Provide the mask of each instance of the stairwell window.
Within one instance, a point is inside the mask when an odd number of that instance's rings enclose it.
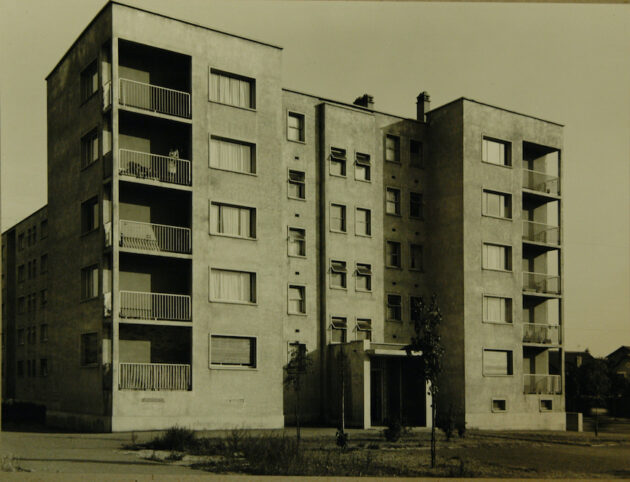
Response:
[[[339,176],[346,177],[346,150],[341,148],[331,147],[330,150],[330,174],[334,176]]]
[[[289,285],[288,290],[288,314],[306,314],[305,295],[305,287],[298,285]]]
[[[330,204],[330,231],[344,233],[346,232],[346,206],[338,204]]]
[[[210,335],[210,367],[256,368],[257,364],[257,343],[256,337],[215,335]]]
[[[98,290],[99,286],[98,282],[99,274],[98,265],[94,265],[89,267],[83,268],[81,271],[81,300],[87,300],[92,299],[98,297]]]
[[[482,215],[507,219],[511,219],[511,195],[484,189],[482,193]]]
[[[98,91],[98,68],[97,61],[94,61],[86,68],[82,71],[81,76],[81,101],[85,101]]]
[[[490,323],[512,323],[512,299],[503,297],[491,296],[483,295],[483,321]]]
[[[420,193],[410,192],[410,212],[409,214],[410,218],[423,219],[423,195]]]
[[[305,200],[305,174],[303,171],[289,170],[288,181],[288,197],[292,199],[296,199]]]
[[[400,206],[400,200],[401,196],[400,193],[400,189],[394,188],[386,188],[386,213],[392,215],[400,216],[401,211]]]
[[[99,130],[95,129],[82,137],[81,142],[81,168],[84,168],[92,164],[98,160],[100,155],[99,150],[99,140],[98,131]]]
[[[355,155],[355,179],[362,181],[371,181],[371,172],[370,155],[357,152]]]
[[[97,229],[98,229],[99,217],[99,210],[98,197],[96,196],[81,204],[81,234],[86,234]]]
[[[297,228],[288,228],[288,256],[295,257],[303,257],[306,255],[305,242],[305,229]]]
[[[363,236],[371,236],[371,210],[362,208],[356,208],[355,219],[356,224],[355,229],[356,235]]]
[[[251,304],[256,303],[256,274],[251,272],[219,269],[210,269],[210,301],[221,302]]]
[[[346,289],[347,285],[347,276],[346,261],[341,261],[331,260],[330,265],[330,287],[333,288]]]
[[[252,109],[256,109],[255,94],[255,80],[242,76],[213,69],[211,69],[210,76],[210,85],[209,100],[212,101],[234,106]]]
[[[98,360],[98,333],[85,333],[81,335],[80,344],[80,362],[81,366],[92,366],[97,364]]]
[[[483,243],[483,268],[492,270],[511,271],[512,268],[511,257],[512,252],[511,247],[497,244]]]
[[[357,318],[356,323],[356,340],[371,340],[372,325],[370,319],[362,318]]]
[[[386,266],[392,268],[401,268],[401,243],[392,241],[386,241]]]
[[[210,230],[211,234],[229,236],[250,239],[256,239],[256,209],[248,207],[212,202],[210,205]]]
[[[511,143],[495,139],[484,137],[482,140],[482,161],[491,164],[507,166],[511,166]]]
[[[288,112],[287,119],[287,136],[288,140],[299,142],[305,142],[304,123],[304,115],[294,112]]]
[[[483,349],[483,376],[508,376],[513,374],[513,351],[505,350]]]
[[[387,294],[387,321],[402,321],[402,299],[401,295],[395,294]]]
[[[210,141],[210,167],[223,170],[248,174],[256,174],[255,144],[229,139],[211,136]]]
[[[332,317],[330,326],[331,332],[331,343],[345,343],[347,340],[347,319],[344,317]]]
[[[400,138],[397,136],[387,135],[385,139],[385,160],[390,162],[400,163]]]
[[[414,244],[410,244],[410,264],[409,266],[410,270],[423,271],[423,249],[422,245]]]
[[[410,142],[410,165],[413,167],[422,168],[424,165],[423,146],[423,142],[411,139]]]

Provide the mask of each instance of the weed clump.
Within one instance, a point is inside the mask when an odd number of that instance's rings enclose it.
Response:
[[[165,433],[148,444],[148,447],[157,450],[167,450],[179,452],[188,451],[197,449],[199,444],[194,431],[190,429],[182,427],[175,426],[168,429]]]

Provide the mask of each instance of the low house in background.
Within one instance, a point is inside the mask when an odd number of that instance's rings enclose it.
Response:
[[[611,373],[617,374],[622,376],[627,379],[630,379],[630,346],[622,346],[617,349],[605,357],[608,362],[610,369]]]

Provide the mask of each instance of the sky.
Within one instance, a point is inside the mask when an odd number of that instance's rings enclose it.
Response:
[[[415,118],[415,97],[425,89],[430,95],[433,108],[463,96],[564,124],[563,183],[564,220],[565,340],[567,351],[588,349],[596,356],[606,355],[622,344],[630,345],[630,126],[630,9],[625,5],[384,2],[308,2],[298,1],[124,0],[128,4],[284,47],[282,76],[284,87],[350,103],[364,92],[374,96],[377,110]],[[106,0],[0,0],[0,204],[3,231],[46,203],[46,76],[102,6]]]

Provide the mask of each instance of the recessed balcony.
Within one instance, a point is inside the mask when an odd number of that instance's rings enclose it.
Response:
[[[187,364],[143,363],[119,363],[119,389],[124,390],[149,390],[153,391],[164,390],[178,390],[183,391],[190,390],[191,384],[191,366]]]
[[[532,221],[523,221],[523,240],[527,242],[539,243],[547,245],[558,246],[560,245],[560,227]]]
[[[541,345],[558,345],[560,341],[560,329],[559,325],[554,325],[538,323],[523,323],[523,343]]]
[[[553,395],[562,393],[562,380],[561,375],[537,374],[524,374],[524,394],[542,394]]]
[[[560,276],[542,273],[528,272],[523,272],[523,291],[527,292],[543,294],[559,295],[561,292],[560,286],[561,282]]]
[[[159,321],[180,321],[184,322],[191,321],[191,297],[188,295],[135,291],[120,291],[120,317],[127,319]]]
[[[119,102],[121,106],[130,107],[161,114],[164,114],[189,119],[191,118],[191,102],[190,93],[134,80],[123,78],[119,78]]]
[[[172,156],[167,156],[138,151],[127,149],[119,149],[119,174],[123,176],[139,179],[148,180],[187,186],[191,186],[191,163],[187,160]]]
[[[543,172],[525,169],[523,171],[523,180],[522,187],[539,193],[548,194],[555,196],[560,196],[560,177],[552,175]]]
[[[157,254],[168,253],[191,254],[191,230],[188,228],[151,223],[126,220],[120,220],[120,246],[123,248],[144,251]]]

